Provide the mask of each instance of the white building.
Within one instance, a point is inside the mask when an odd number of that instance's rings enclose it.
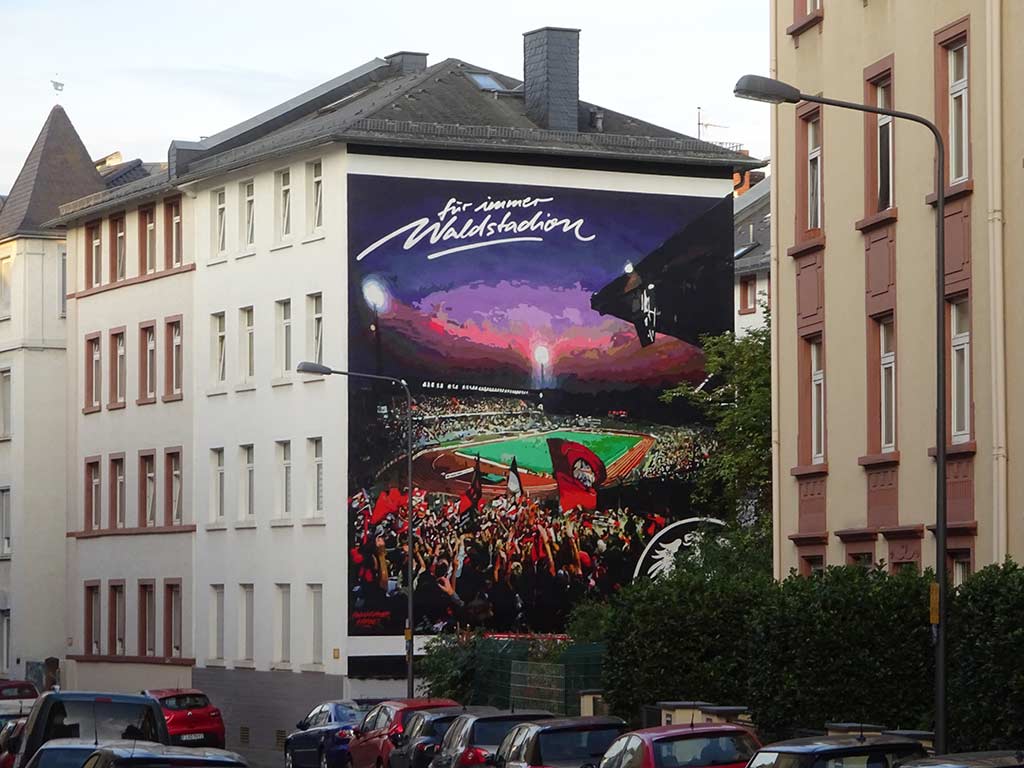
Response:
[[[63,233],[44,228],[43,223],[55,216],[61,202],[102,188],[102,182],[66,113],[58,105],[52,109],[0,211],[0,676],[57,682],[43,671],[45,659],[60,657],[64,650],[64,533],[66,417],[62,407],[66,391],[65,249]]]
[[[741,335],[750,329],[763,326],[770,295],[770,180],[766,178],[735,199],[734,205],[735,279],[734,285],[735,333]]]

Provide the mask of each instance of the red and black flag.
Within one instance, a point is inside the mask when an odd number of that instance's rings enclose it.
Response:
[[[597,488],[605,482],[607,473],[604,463],[595,453],[582,444],[557,438],[552,438],[547,440],[552,463],[552,472],[557,484],[561,509],[565,512],[578,507],[588,510],[597,510]]]
[[[465,532],[474,530],[476,516],[482,497],[482,479],[479,454],[475,462],[473,477],[466,493],[460,495],[459,511],[460,517],[460,527]]]
[[[507,493],[511,495],[516,499],[525,494],[519,472],[516,458],[514,456],[511,464],[507,480]]]

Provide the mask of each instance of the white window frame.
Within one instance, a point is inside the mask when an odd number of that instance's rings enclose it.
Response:
[[[62,245],[59,250],[57,279],[59,295],[58,296],[58,316],[65,319],[67,311],[67,255],[66,246]]]
[[[90,603],[89,607],[90,611],[89,619],[91,624],[91,630],[92,634],[91,641],[91,648],[86,651],[93,655],[97,655],[101,654],[102,623],[100,610],[101,608],[100,587],[98,585],[87,588],[86,598]]]
[[[312,471],[310,493],[310,514],[314,517],[319,517],[323,515],[324,505],[324,470],[323,441],[322,437],[313,437],[308,439]]]
[[[323,229],[323,165],[322,160],[317,160],[308,164],[308,171],[310,178],[310,234],[320,234]]]
[[[876,174],[877,186],[876,193],[877,207],[879,211],[888,210],[894,206],[894,153],[893,149],[895,124],[892,116],[878,114],[876,124]],[[892,80],[887,78],[875,84],[876,105],[880,108],[892,109],[891,97],[892,91]],[[883,190],[883,157],[882,152],[883,134],[887,134],[888,142],[886,154],[888,177]],[[883,200],[888,204],[883,206]]]
[[[878,338],[880,358],[880,434],[880,448],[883,453],[893,452],[896,448],[897,404],[896,365],[895,340],[895,327],[892,319],[888,318],[878,322]]]
[[[278,327],[277,336],[277,372],[279,376],[285,376],[292,372],[293,364],[292,321],[292,304],[289,298],[276,301],[276,310]]]
[[[226,190],[222,188],[212,192],[213,208],[213,213],[214,253],[220,257],[227,252],[226,230]]]
[[[324,658],[324,626],[323,603],[323,584],[308,584],[310,603],[310,655],[312,664],[317,665],[323,664]]]
[[[253,583],[240,584],[239,621],[239,659],[245,661],[253,661],[254,657],[255,633],[255,596]]]
[[[310,359],[319,364],[323,364],[323,333],[324,329],[323,314],[323,300],[322,293],[316,293],[308,295],[308,303],[310,322]]]
[[[155,327],[151,326],[145,329],[146,357],[146,386],[147,390],[146,395],[148,399],[155,399],[157,391],[157,373],[156,368],[157,364],[156,331]]]
[[[4,368],[0,370],[0,438],[6,439],[11,437],[13,433],[13,393],[12,389],[13,383],[11,368]]]
[[[146,233],[145,242],[146,251],[145,256],[145,269],[147,274],[152,274],[156,272],[157,268],[157,261],[156,250],[157,246],[156,237],[156,216],[155,207],[151,207],[140,212],[144,217]]]
[[[954,184],[966,180],[969,176],[969,51],[967,41],[966,40],[948,47],[947,52],[949,91],[948,100],[949,140],[949,171],[950,183]],[[957,53],[962,50],[964,69],[962,78],[955,79],[954,64]],[[954,104],[958,98],[962,100],[962,109],[960,125],[956,123]],[[958,174],[956,171],[957,160],[962,167]]]
[[[284,242],[291,239],[292,227],[292,221],[291,168],[279,170],[275,174],[275,184],[277,191],[277,213],[276,232],[278,242]]]
[[[90,510],[92,517],[91,524],[93,529],[97,530],[102,528],[101,483],[101,473],[99,461],[89,462],[89,480],[90,486],[89,490],[90,496]]]
[[[115,459],[111,462],[114,466],[112,471],[111,486],[112,484],[111,492],[114,496],[114,524],[116,528],[124,528],[126,525],[126,508],[127,497],[125,467],[125,461],[123,457]]]
[[[0,611],[0,671],[7,674],[10,670],[11,662],[12,631],[11,611],[8,609]]]
[[[276,587],[278,604],[276,613],[278,632],[275,645],[275,660],[281,664],[291,664],[291,592],[289,584],[279,583]]]
[[[115,219],[115,266],[116,272],[114,280],[118,281],[126,279],[126,263],[127,259],[126,244],[126,217],[120,216]]]
[[[11,503],[11,491],[10,487],[0,488],[0,556],[6,557],[11,555],[13,551],[12,512]]]
[[[213,336],[212,355],[212,367],[214,371],[214,384],[221,385],[226,382],[226,357],[227,353],[226,316],[225,311],[211,314],[211,323]]]
[[[171,324],[172,349],[171,350],[171,389],[173,394],[178,395],[182,394],[183,382],[182,383],[183,371],[183,350],[182,327],[181,321],[176,321]]]
[[[169,599],[170,603],[169,610],[171,623],[170,632],[171,657],[178,658],[182,656],[182,614],[183,608],[181,584],[170,584],[165,589],[165,599]]]
[[[108,650],[113,654],[119,656],[127,655],[126,640],[127,632],[126,609],[126,593],[124,584],[117,584],[111,586],[110,595],[114,604],[112,608],[114,627],[114,647]]]
[[[813,464],[824,463],[826,450],[825,445],[825,421],[826,417],[825,380],[825,373],[822,358],[823,351],[822,340],[820,338],[809,341],[811,400],[811,459]]]
[[[241,480],[241,518],[252,521],[255,517],[255,456],[253,444],[241,445],[241,461],[243,470]]]
[[[124,404],[126,400],[127,366],[126,353],[126,341],[125,334],[123,331],[116,334],[114,343],[115,349],[114,353],[115,357],[115,402],[119,404]]]
[[[146,527],[155,526],[157,522],[156,503],[157,490],[156,487],[156,457],[154,453],[143,457],[142,465],[144,469],[141,481],[144,485],[144,500]]]
[[[183,523],[183,497],[182,458],[180,452],[174,452],[169,454],[169,465],[171,488],[171,525],[179,525]]]
[[[211,506],[214,522],[221,522],[225,519],[226,505],[226,483],[224,447],[211,449]]]
[[[221,660],[225,659],[225,597],[223,584],[211,584],[210,623],[212,630],[210,637],[210,652],[212,658]]]
[[[97,224],[92,228],[93,234],[91,245],[92,273],[92,282],[90,287],[95,287],[101,285],[102,281],[102,244],[101,225]]]
[[[170,201],[171,213],[170,217],[171,225],[171,231],[170,235],[171,245],[171,263],[172,267],[180,267],[183,263],[182,223],[181,210],[181,200]]]
[[[292,480],[293,476],[292,469],[292,450],[291,441],[287,440],[277,441],[277,455],[279,471],[279,495],[278,514],[279,518],[290,518],[292,513]]]
[[[94,407],[100,407],[102,396],[102,376],[101,353],[101,341],[99,335],[90,341],[90,363],[92,371],[91,405]]]
[[[820,114],[805,121],[805,128],[807,136],[807,230],[820,229],[822,225],[821,165],[821,125]]]
[[[242,355],[241,366],[241,378],[243,382],[251,382],[255,377],[255,314],[253,305],[239,309],[239,313],[241,337],[241,351]]]
[[[806,0],[806,11],[808,15],[822,8],[822,0]]]
[[[243,242],[245,246],[245,251],[250,253],[255,247],[255,181],[251,179],[240,184],[244,201],[243,216],[242,220],[244,228],[243,235]]]
[[[950,413],[951,439],[954,444],[968,442],[971,437],[971,340],[970,305],[967,299],[950,302],[950,400],[951,406]],[[961,324],[958,310],[961,306],[965,308],[966,316],[966,325]],[[958,392],[963,381],[963,403],[959,403]]]
[[[146,584],[141,587],[141,598],[144,603],[145,623],[143,630],[144,647],[139,649],[142,655],[151,657],[156,656],[157,643],[156,630],[156,589],[155,584]]]

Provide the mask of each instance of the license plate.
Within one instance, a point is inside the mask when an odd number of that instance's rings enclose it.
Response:
[[[179,738],[183,741],[200,741],[204,739],[204,734],[184,734]]]

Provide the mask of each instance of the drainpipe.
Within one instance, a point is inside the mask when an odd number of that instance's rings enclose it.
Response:
[[[782,557],[782,544],[783,540],[781,502],[782,481],[780,447],[779,346],[779,325],[778,300],[782,287],[779,275],[780,234],[778,210],[779,199],[778,190],[778,177],[773,167],[770,182],[770,195],[772,216],[770,240],[770,280],[775,289],[770,295],[771,393],[772,504],[772,533],[773,575],[776,580],[783,578]],[[771,28],[770,77],[778,78],[777,46],[778,22],[778,0],[770,0]],[[778,146],[779,106],[774,104],[771,108],[772,134],[771,149],[771,163],[777,162],[779,155]]]
[[[1002,0],[986,0],[986,69],[988,113],[987,126],[987,193],[988,207],[986,218],[989,265],[989,306],[991,337],[991,385],[992,407],[993,561],[999,563],[1008,555],[1007,455],[1005,329],[1003,201],[1002,40]]]

